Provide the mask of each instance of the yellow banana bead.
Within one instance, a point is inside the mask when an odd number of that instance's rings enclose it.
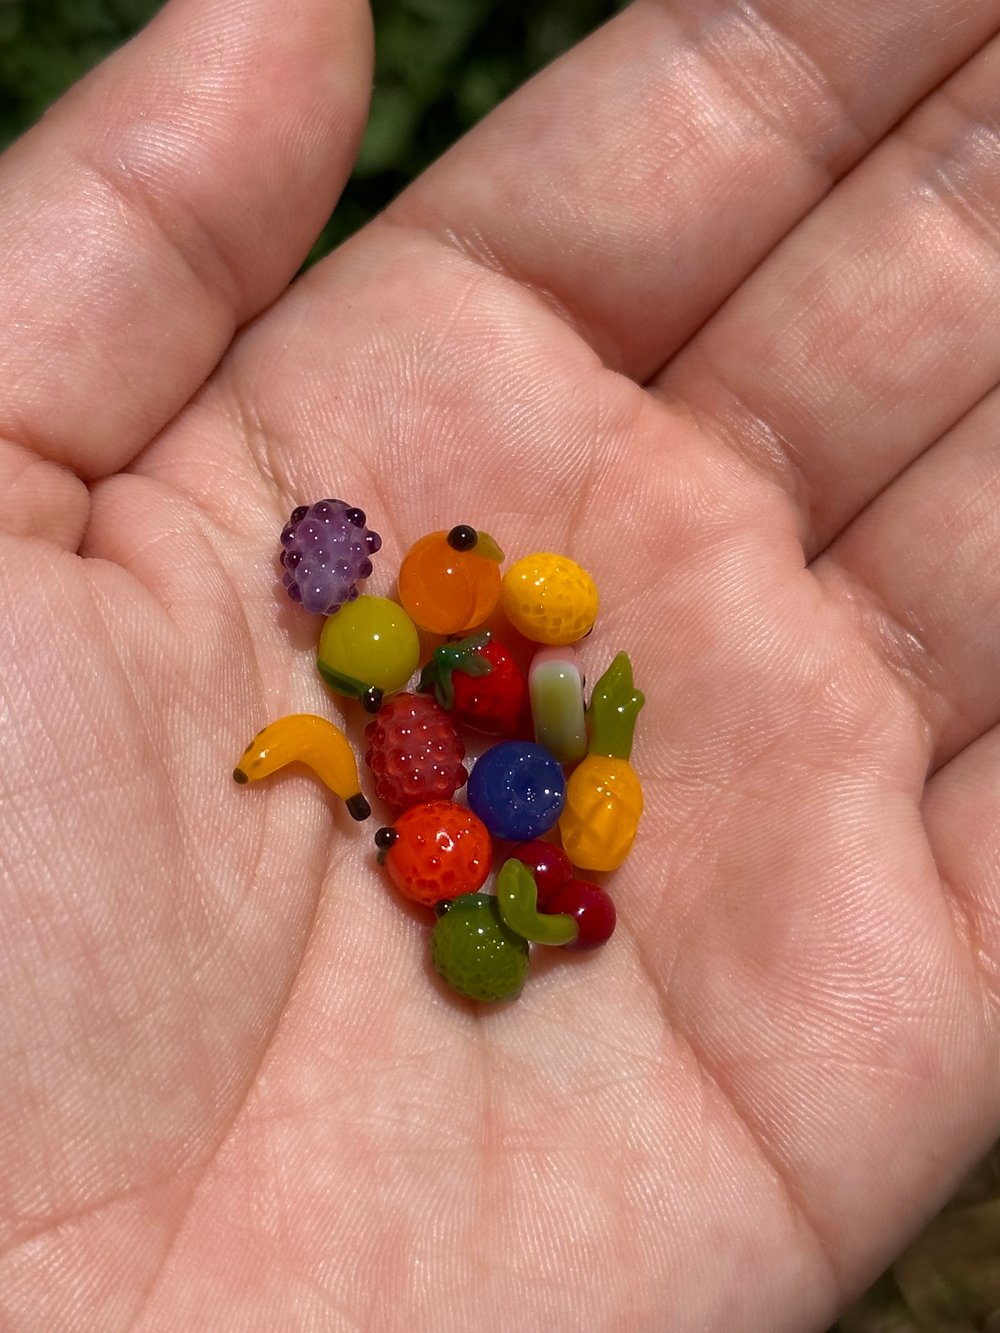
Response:
[[[308,766],[325,786],[344,801],[354,820],[365,820],[371,813],[369,803],[361,792],[356,758],[344,733],[327,719],[311,714],[291,714],[278,719],[259,732],[247,747],[233,773],[234,780],[241,784],[265,778],[290,763],[301,762]]]
[[[588,714],[591,724],[590,751],[568,779],[564,809],[559,820],[559,831],[565,852],[576,867],[593,871],[610,871],[619,867],[631,850],[643,808],[642,787],[629,761],[636,718],[644,703],[644,695],[634,687],[630,660],[625,652],[619,653],[595,686]]]

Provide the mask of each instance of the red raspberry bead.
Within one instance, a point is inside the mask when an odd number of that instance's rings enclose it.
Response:
[[[450,799],[467,781],[468,773],[463,763],[465,748],[448,714],[430,696],[400,693],[385,702],[364,731],[369,746],[364,759],[374,775],[376,795],[396,810],[402,810],[421,802]]]

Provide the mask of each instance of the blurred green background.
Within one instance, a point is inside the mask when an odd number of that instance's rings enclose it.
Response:
[[[463,132],[532,73],[624,6],[622,0],[373,0],[377,45],[375,86],[370,121],[355,173],[333,218],[312,252],[314,259],[366,221]],[[977,1168],[944,1211],[837,1326],[837,1333],[1000,1333],[1000,1152],[994,1151]],[[0,145],[5,145],[33,122],[62,90],[128,37],[159,8],[162,0],[0,0]]]
[[[625,0],[507,0],[375,0],[372,5],[377,35],[377,65],[369,125],[353,177],[312,256],[317,257],[372,216],[412,178],[482,115],[539,68],[623,7]],[[53,99],[102,57],[125,40],[161,7],[163,0],[0,0],[0,144],[5,144],[30,125]]]

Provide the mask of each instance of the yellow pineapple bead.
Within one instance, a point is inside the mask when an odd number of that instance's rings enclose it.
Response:
[[[630,854],[643,808],[643,794],[639,780],[628,760],[601,756],[588,756],[571,775],[567,785],[565,806],[559,820],[559,830],[564,850],[576,867],[583,870],[606,872],[617,869]]]

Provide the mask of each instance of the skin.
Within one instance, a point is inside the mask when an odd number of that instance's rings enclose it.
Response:
[[[146,32],[76,89],[0,163],[0,495],[0,584],[7,651],[0,683],[0,1001],[0,1323],[7,1330],[461,1330],[502,1327],[613,1330],[821,1330],[917,1230],[1000,1128],[997,1001],[1000,988],[1000,396],[1000,138],[1000,4],[976,0],[637,4],[514,97],[339,253],[286,288],[351,166],[371,86],[368,12],[346,0],[172,0]],[[363,719],[325,694],[311,664],[316,632],[277,587],[276,535],[294,504],[333,493],[365,507],[386,542],[370,590],[386,594],[405,548],[422,533],[471,520],[513,552],[565,549],[594,574],[603,612],[581,655],[591,680],[625,646],[647,698],[633,757],[648,803],[633,856],[608,884],[620,908],[617,936],[599,955],[540,959],[519,1002],[485,1012],[448,997],[428,973],[426,932],[378,874],[368,834],[303,774],[240,790],[229,776],[248,735],[286,711],[324,711],[359,740]]]

